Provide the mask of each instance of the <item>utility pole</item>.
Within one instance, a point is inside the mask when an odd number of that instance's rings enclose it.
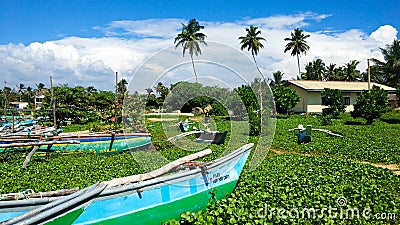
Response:
[[[370,59],[367,59],[368,69],[368,90],[370,90]]]
[[[114,123],[114,129],[116,132],[117,128],[117,121],[118,105],[118,72],[116,72],[115,75],[115,80],[116,78],[115,82],[116,84],[115,88],[116,86],[115,93],[115,113],[114,120],[115,118]]]
[[[7,96],[5,92],[7,82],[6,84],[6,79],[4,82],[4,87],[3,91],[4,97],[4,117],[6,123],[7,120]]]
[[[52,100],[53,116],[53,120],[54,128],[57,129],[56,120],[56,113],[55,111],[56,107],[54,93],[52,80],[52,76],[50,76],[50,85]]]

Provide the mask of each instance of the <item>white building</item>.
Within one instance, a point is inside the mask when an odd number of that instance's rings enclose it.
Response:
[[[353,105],[355,104],[357,97],[361,95],[364,90],[368,90],[368,82],[357,82],[335,81],[324,81],[302,80],[290,80],[285,84],[290,88],[295,91],[300,97],[300,102],[291,110],[295,112],[302,113],[308,112],[311,113],[322,113],[322,109],[328,107],[323,105],[322,104],[322,98],[321,94],[325,88],[333,89],[337,89],[341,91],[343,95],[344,99],[345,108],[347,112],[351,111],[354,109]],[[389,95],[395,93],[396,89],[384,85],[371,82],[369,87],[371,88],[375,85],[385,90]],[[391,106],[396,105],[396,100],[389,98],[389,102]]]

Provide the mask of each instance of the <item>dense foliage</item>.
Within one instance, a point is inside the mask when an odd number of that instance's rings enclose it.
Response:
[[[336,119],[341,113],[345,112],[345,106],[343,103],[344,100],[343,95],[340,90],[326,88],[322,93],[321,95],[323,99],[322,104],[329,107],[323,109],[322,112],[324,116],[332,116]]]
[[[387,93],[382,89],[374,85],[371,90],[367,90],[363,92],[361,96],[358,97],[354,106],[354,110],[350,113],[354,117],[361,117],[367,120],[367,124],[371,124],[374,120],[380,117],[385,112],[389,111]]]
[[[265,159],[261,166],[252,172],[244,171],[232,196],[208,206],[205,212],[193,212],[182,214],[180,221],[169,221],[170,224],[262,224],[270,223],[277,224],[319,224],[323,223],[346,224],[358,224],[399,223],[400,196],[399,177],[387,170],[355,162],[357,160],[400,164],[400,157],[398,145],[400,141],[400,124],[389,124],[378,120],[370,126],[356,123],[347,113],[334,120],[332,125],[320,127],[319,117],[293,115],[289,118],[279,118],[273,148],[291,152],[308,153],[321,156],[277,155]],[[135,161],[139,159],[129,152],[113,156],[99,156],[84,153],[64,155],[52,153],[48,159],[34,158],[26,169],[22,169],[23,158],[18,154],[0,154],[0,169],[2,173],[0,180],[1,193],[21,191],[31,187],[36,191],[45,191],[63,188],[84,187],[96,182],[144,172]],[[382,220],[362,218],[358,219],[348,219],[330,218],[327,212],[324,217],[300,219],[291,218],[281,219],[275,211],[269,218],[269,209],[288,209],[295,208],[300,211],[305,208],[322,209],[329,206],[339,208],[336,201],[343,196],[348,203],[341,208],[372,209],[371,213],[396,213],[396,218]],[[147,122],[146,127],[153,135],[153,144],[166,159],[173,160],[191,153],[167,142],[162,122]],[[343,138],[334,137],[321,133],[313,132],[313,142],[306,144],[297,144],[296,136],[287,130],[296,127],[299,123],[329,130],[343,135]],[[219,130],[231,130],[231,126],[245,122],[213,118]],[[219,157],[227,145],[210,145],[213,153],[201,160],[209,161]],[[143,158],[139,160],[147,160],[146,165],[150,168],[157,167],[160,160]],[[256,142],[257,138],[251,137],[249,142]],[[258,218],[265,215],[267,209],[267,218]],[[230,133],[226,140],[230,141]]]
[[[283,114],[289,114],[290,109],[292,109],[300,100],[300,98],[295,91],[287,87],[283,86],[278,86],[272,90],[273,92],[274,100],[276,105],[276,109],[278,113]]]
[[[277,122],[277,127],[274,139],[273,147],[279,149],[286,151],[291,151],[303,153],[309,153],[319,155],[328,155],[343,158],[380,163],[393,164],[400,164],[400,151],[398,143],[400,143],[400,124],[390,124],[377,120],[371,125],[365,126],[365,120],[353,119],[349,114],[344,114],[338,119],[333,119],[332,124],[325,126],[321,126],[320,117],[308,116],[308,117],[296,115],[291,116],[290,119],[279,119]],[[326,129],[344,136],[341,138],[332,136],[319,132],[312,132],[313,141],[307,144],[297,144],[296,134],[287,131],[296,127],[300,124],[307,125],[312,125],[312,128]]]
[[[295,155],[278,155],[267,159],[256,171],[242,173],[239,183],[231,196],[214,204],[210,203],[205,212],[188,212],[181,215],[180,221],[171,221],[167,224],[311,224],[385,224],[390,223],[395,224],[399,222],[398,214],[400,213],[400,187],[396,184],[400,183],[400,177],[393,174],[388,170],[381,169],[347,160],[321,157],[310,157]],[[385,213],[386,219],[373,218],[378,213]],[[371,209],[370,213],[362,215],[364,209]],[[352,209],[358,209],[359,213],[352,214]],[[315,215],[310,211],[302,211],[309,209],[315,209]],[[327,211],[331,208],[331,213]]]
[[[24,159],[20,154],[0,154],[0,171],[2,171],[0,178],[0,193],[19,192],[29,188],[37,192],[50,191],[54,190],[72,188],[76,187],[83,188],[93,184],[99,181],[106,181],[116,177],[129,176],[129,175],[142,173],[143,171],[134,160],[130,153],[124,153],[112,156],[99,156],[94,154],[84,153],[78,153],[74,154],[50,154],[50,158],[42,158],[34,157],[25,170],[22,166]]]
[[[400,40],[395,39],[391,44],[387,44],[384,48],[380,48],[384,58],[384,62],[376,59],[372,59],[375,64],[372,71],[376,72],[381,79],[383,83],[389,86],[394,87],[400,83]]]

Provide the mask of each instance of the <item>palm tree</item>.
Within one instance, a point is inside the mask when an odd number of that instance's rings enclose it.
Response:
[[[345,81],[353,81],[351,82],[357,81],[361,78],[360,73],[360,71],[356,69],[357,66],[360,62],[356,60],[352,60],[350,63],[346,63],[344,70],[343,79]]]
[[[185,54],[185,52],[188,48],[191,59],[192,65],[196,80],[196,84],[198,81],[197,74],[195,68],[193,59],[193,55],[194,53],[197,57],[200,53],[201,55],[200,43],[206,45],[207,45],[205,41],[204,40],[206,36],[206,35],[198,31],[205,28],[204,27],[204,26],[200,26],[196,19],[193,19],[189,21],[188,25],[186,25],[182,23],[182,29],[181,33],[178,34],[174,41],[174,44],[176,44],[175,48],[177,48],[180,44],[183,48],[183,58]]]
[[[128,82],[124,79],[123,79],[117,83],[117,89],[118,93],[124,95],[127,90],[127,86]]]
[[[262,77],[263,78],[259,85],[258,92],[258,93],[260,97],[260,126],[263,127],[263,103],[262,92],[261,88],[266,82],[265,78],[263,74],[259,68],[256,60],[255,57],[258,53],[260,49],[264,47],[261,41],[267,41],[262,37],[258,35],[261,35],[261,30],[256,30],[259,28],[252,25],[248,28],[246,28],[246,32],[247,32],[246,36],[242,36],[238,38],[240,41],[241,46],[241,50],[247,48],[247,51],[251,51],[252,57],[258,71]]]
[[[306,72],[301,75],[301,78],[304,80],[322,80],[325,75],[325,64],[321,59],[317,59],[312,62],[309,62],[306,66],[305,68]]]
[[[270,79],[270,86],[272,87],[276,87],[282,85],[282,84],[284,81],[282,80],[284,73],[280,71],[277,71],[272,74],[273,75],[273,79]]]
[[[31,102],[31,101],[33,90],[29,85],[26,89],[27,97],[27,101],[29,105]]]
[[[299,55],[302,53],[306,54],[310,47],[308,45],[305,39],[311,36],[309,35],[305,35],[301,29],[297,28],[295,30],[294,28],[294,33],[291,33],[291,38],[287,38],[283,39],[286,41],[290,41],[286,44],[284,51],[285,52],[291,50],[291,56],[295,56],[296,54],[297,59],[299,74],[299,78],[301,73],[300,70],[300,66]]]
[[[42,83],[38,83],[40,84],[36,84],[36,86],[37,88],[35,92],[37,93],[35,94],[40,94],[44,88],[46,86]]]
[[[241,46],[241,50],[247,48],[247,50],[251,52],[254,62],[256,65],[258,71],[261,75],[263,79],[265,82],[265,78],[263,74],[260,70],[256,61],[255,57],[258,53],[260,49],[264,47],[261,41],[266,41],[263,37],[259,36],[261,34],[261,30],[256,30],[259,28],[252,25],[248,28],[246,28],[247,33],[246,36],[239,37],[240,42]]]
[[[20,84],[16,86],[18,90],[19,96],[19,102],[21,102],[21,99],[24,94],[26,89],[25,85],[21,83],[22,84]]]
[[[317,59],[313,61],[314,75],[314,80],[323,80],[323,78],[325,75],[325,64],[321,59]]]
[[[392,87],[396,87],[397,84],[400,83],[400,40],[394,40],[392,44],[388,44],[385,48],[380,48],[381,51],[384,57],[384,62],[379,60],[375,59],[372,60],[379,69],[379,73],[383,79],[385,84]]]

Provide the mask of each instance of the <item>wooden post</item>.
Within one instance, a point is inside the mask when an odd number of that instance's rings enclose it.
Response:
[[[53,114],[53,125],[55,129],[57,129],[56,120],[56,114],[55,109],[56,107],[54,93],[52,80],[52,76],[50,76],[50,86],[52,98],[52,102]]]
[[[370,59],[367,59],[368,69],[368,90],[370,90]]]
[[[11,109],[12,117],[12,133],[14,133],[14,129],[15,123],[14,119],[15,119],[14,115],[14,111],[15,110]]]

